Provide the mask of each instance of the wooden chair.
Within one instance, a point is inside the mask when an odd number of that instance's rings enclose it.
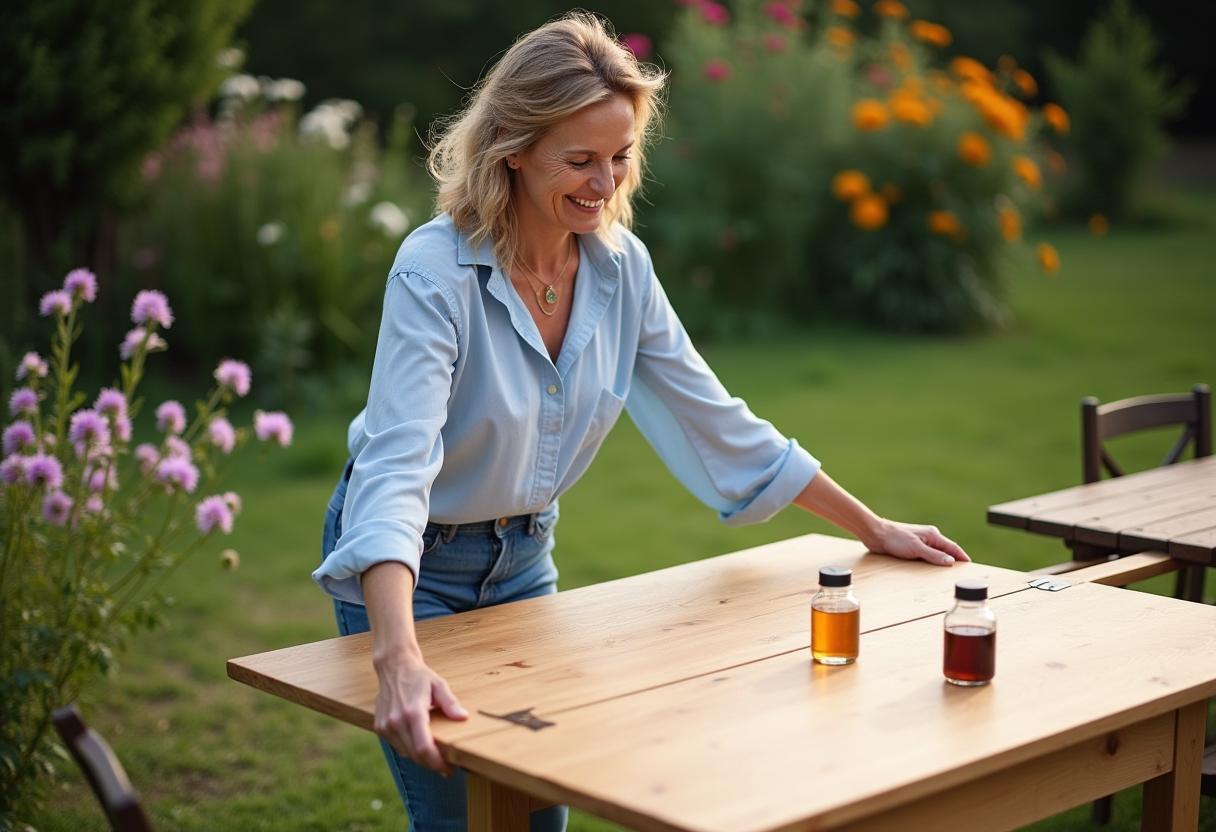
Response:
[[[111,828],[117,832],[153,832],[153,828],[140,803],[139,796],[131,785],[121,764],[101,735],[86,726],[74,704],[54,711],[52,721],[62,740],[83,772],[103,808]]]

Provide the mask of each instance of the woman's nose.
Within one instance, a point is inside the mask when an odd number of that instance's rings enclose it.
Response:
[[[613,174],[611,163],[600,165],[597,166],[592,176],[590,184],[592,189],[598,197],[605,198],[610,197],[615,190],[616,184]]]

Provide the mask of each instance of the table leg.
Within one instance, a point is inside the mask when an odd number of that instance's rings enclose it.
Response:
[[[530,812],[535,802],[526,794],[488,779],[468,770],[467,777],[468,832],[530,832]]]
[[[1143,787],[1142,832],[1193,832],[1198,826],[1202,761],[1207,707],[1206,700],[1185,706],[1177,710],[1173,749],[1173,766],[1171,771],[1146,782]]]

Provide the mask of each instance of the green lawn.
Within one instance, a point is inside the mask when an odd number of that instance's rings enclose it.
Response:
[[[1198,381],[1216,382],[1216,192],[1176,198],[1188,220],[1170,227],[1120,230],[1101,240],[1074,231],[1051,231],[1065,265],[1054,279],[1019,266],[1010,286],[1017,324],[1002,333],[964,337],[895,337],[817,326],[800,335],[707,346],[703,351],[731,390],[821,458],[832,475],[887,517],[937,523],[981,561],[1025,569],[1062,559],[1063,546],[1045,538],[985,525],[984,510],[991,503],[1074,484],[1079,478],[1077,402],[1088,393],[1107,399],[1147,392],[1183,391]],[[308,578],[318,553],[324,505],[344,457],[345,414],[297,416],[297,443],[289,452],[244,461],[233,477],[247,507],[230,542],[243,556],[239,572],[222,573],[216,551],[202,554],[172,581],[171,625],[135,643],[112,687],[98,700],[84,703],[86,717],[108,736],[162,829],[364,830],[404,828],[404,815],[372,736],[226,680],[224,659],[334,635],[330,604]],[[764,525],[730,531],[678,486],[626,419],[614,432],[589,475],[564,499],[557,554],[564,589],[831,527],[794,509]],[[74,768],[65,767],[65,777],[38,829],[75,831],[104,827]],[[1138,794],[1121,794],[1113,830],[1138,829]],[[1034,827],[1055,830],[1089,829],[1086,810],[1080,809]],[[1157,452],[1150,436],[1123,449],[1146,464]],[[573,830],[616,829],[587,816],[575,815]],[[1216,830],[1216,805],[1205,799],[1203,829]]]

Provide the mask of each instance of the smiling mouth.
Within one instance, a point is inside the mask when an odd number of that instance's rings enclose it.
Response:
[[[568,195],[566,198],[577,207],[582,210],[588,212],[594,212],[599,210],[604,205],[605,199],[591,200],[587,200]]]

